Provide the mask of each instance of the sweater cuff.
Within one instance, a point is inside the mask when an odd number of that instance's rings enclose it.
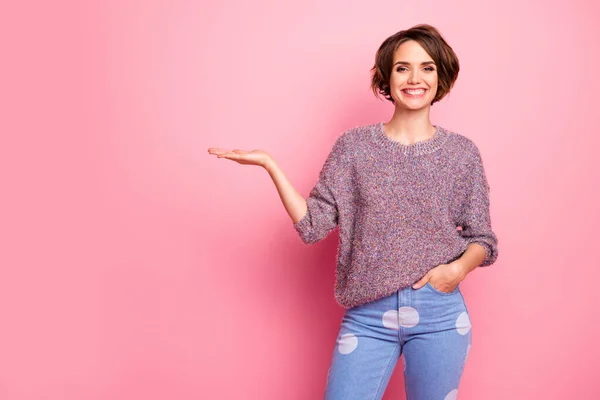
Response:
[[[309,243],[308,238],[311,227],[310,220],[310,212],[307,208],[307,211],[305,215],[298,221],[294,224],[293,225],[295,229],[300,236],[303,242],[308,243]]]
[[[496,261],[497,257],[497,248],[489,243],[478,239],[468,239],[467,242],[467,246],[472,243],[476,243],[480,245],[484,248],[486,255],[484,259],[478,267],[483,267],[491,265]]]

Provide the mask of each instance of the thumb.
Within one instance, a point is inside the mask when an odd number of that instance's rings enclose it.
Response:
[[[412,285],[413,289],[418,289],[425,285],[428,282],[429,278],[429,274],[427,274],[418,281]]]

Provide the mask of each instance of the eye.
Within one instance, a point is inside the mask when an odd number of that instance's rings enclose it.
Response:
[[[400,66],[395,70],[398,72],[402,72],[408,70],[408,68]],[[435,68],[433,67],[425,67],[425,70],[431,72],[435,71]]]

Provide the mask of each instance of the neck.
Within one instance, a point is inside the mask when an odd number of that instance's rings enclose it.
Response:
[[[434,135],[435,131],[435,127],[431,123],[429,118],[430,110],[430,106],[420,110],[409,110],[397,107],[390,121],[384,125],[386,135],[392,139],[402,144],[409,145],[413,143],[427,139]]]

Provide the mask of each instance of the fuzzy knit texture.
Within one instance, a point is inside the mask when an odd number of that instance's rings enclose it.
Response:
[[[384,122],[349,129],[337,138],[320,172],[318,180],[307,199],[308,212],[293,226],[304,243],[312,244],[324,239],[334,228],[339,227],[335,291],[335,299],[343,308],[351,308],[382,298],[414,283],[436,266],[449,263],[459,258],[471,243],[478,243],[486,249],[486,258],[479,266],[489,266],[496,261],[498,254],[497,238],[491,227],[489,193],[490,189],[479,150],[471,139],[437,125],[433,137],[406,146],[388,137],[383,130]]]

